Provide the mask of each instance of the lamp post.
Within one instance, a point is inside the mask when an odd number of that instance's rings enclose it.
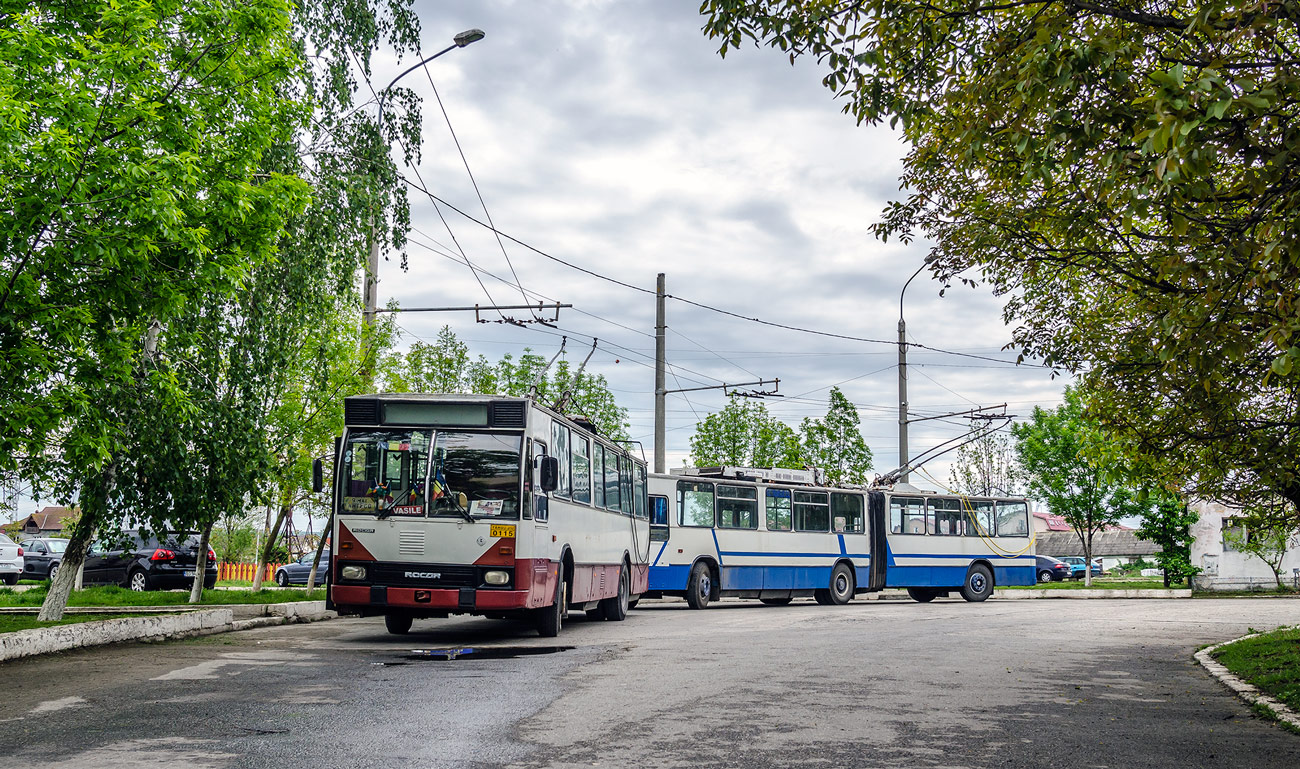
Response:
[[[379,242],[380,218],[377,209],[372,216],[372,228],[363,294],[364,299],[363,322],[363,345],[366,349],[364,365],[368,375],[374,372],[369,358],[375,318],[377,311],[377,291],[379,259]],[[378,118],[377,125],[380,136],[383,137],[384,107],[386,96],[396,83],[409,73],[435,59],[457,48],[462,48],[485,37],[485,33],[478,29],[469,29],[454,36],[453,44],[423,59],[402,72],[377,94],[378,104]]]
[[[908,439],[907,358],[906,328],[903,313],[903,298],[907,287],[914,278],[922,272],[929,263],[929,259],[908,278],[900,292],[900,312],[898,324],[898,422],[900,482],[908,483],[909,477],[907,466],[909,460]]]

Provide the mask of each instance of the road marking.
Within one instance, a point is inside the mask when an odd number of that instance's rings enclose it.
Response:
[[[219,678],[223,668],[234,666],[246,666],[250,667],[287,665],[292,666],[313,666],[318,663],[309,662],[304,660],[314,659],[315,655],[288,652],[270,651],[260,652],[238,652],[222,654],[220,658],[177,669],[151,679],[157,681],[182,680],[211,680]],[[242,670],[225,671],[227,675],[238,675]]]
[[[34,715],[54,712],[86,704],[86,700],[78,696],[70,696],[59,699],[47,701],[40,703],[29,711],[29,715]]]

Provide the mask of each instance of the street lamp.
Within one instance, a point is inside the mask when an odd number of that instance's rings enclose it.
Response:
[[[908,437],[907,367],[906,356],[907,349],[905,320],[903,314],[903,298],[907,287],[929,264],[931,260],[928,256],[924,263],[905,282],[900,293],[900,311],[898,325],[898,421],[900,481],[906,483],[910,479],[907,465],[909,460]]]
[[[377,308],[377,277],[379,262],[379,219],[378,210],[372,214],[372,229],[364,289],[363,334],[363,345],[370,345]],[[478,29],[469,29],[454,36],[453,44],[421,60],[396,76],[385,88],[378,92],[378,116],[377,125],[380,136],[383,137],[384,105],[388,93],[396,83],[409,73],[435,59],[457,48],[462,48],[485,37],[485,33]],[[370,368],[367,351],[366,369]]]

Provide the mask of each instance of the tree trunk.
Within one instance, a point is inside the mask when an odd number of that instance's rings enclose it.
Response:
[[[201,602],[205,578],[205,573],[207,565],[207,555],[209,548],[210,536],[214,525],[210,523],[203,528],[198,548],[197,562],[189,600],[189,604],[197,604]]]
[[[290,504],[282,503],[273,526],[268,530],[266,541],[258,555],[257,570],[254,576],[252,589],[256,591],[262,588],[264,575],[270,554],[274,547],[283,524],[292,508]],[[268,506],[268,519],[270,511],[270,506]]]
[[[1092,585],[1091,567],[1092,561],[1092,543],[1093,531],[1090,527],[1084,545],[1084,586],[1089,589]]]
[[[322,532],[318,540],[318,544],[316,548],[311,570],[309,574],[306,589],[309,597],[315,585],[315,579],[324,548],[327,541],[332,533],[333,525],[333,512],[331,509],[331,513],[327,521],[326,531]]]
[[[62,619],[68,600],[76,582],[80,580],[80,574],[92,537],[93,528],[88,522],[84,526],[80,520],[75,527],[63,557],[60,568],[53,581],[37,617],[38,622],[54,622]],[[83,509],[83,520],[86,513]]]

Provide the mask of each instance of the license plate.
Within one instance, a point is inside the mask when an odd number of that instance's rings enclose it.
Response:
[[[490,536],[496,538],[511,538],[515,537],[515,526],[511,525],[491,525],[490,530]]]
[[[188,570],[183,572],[183,576],[188,577],[194,577],[195,575],[195,571],[188,571]]]

